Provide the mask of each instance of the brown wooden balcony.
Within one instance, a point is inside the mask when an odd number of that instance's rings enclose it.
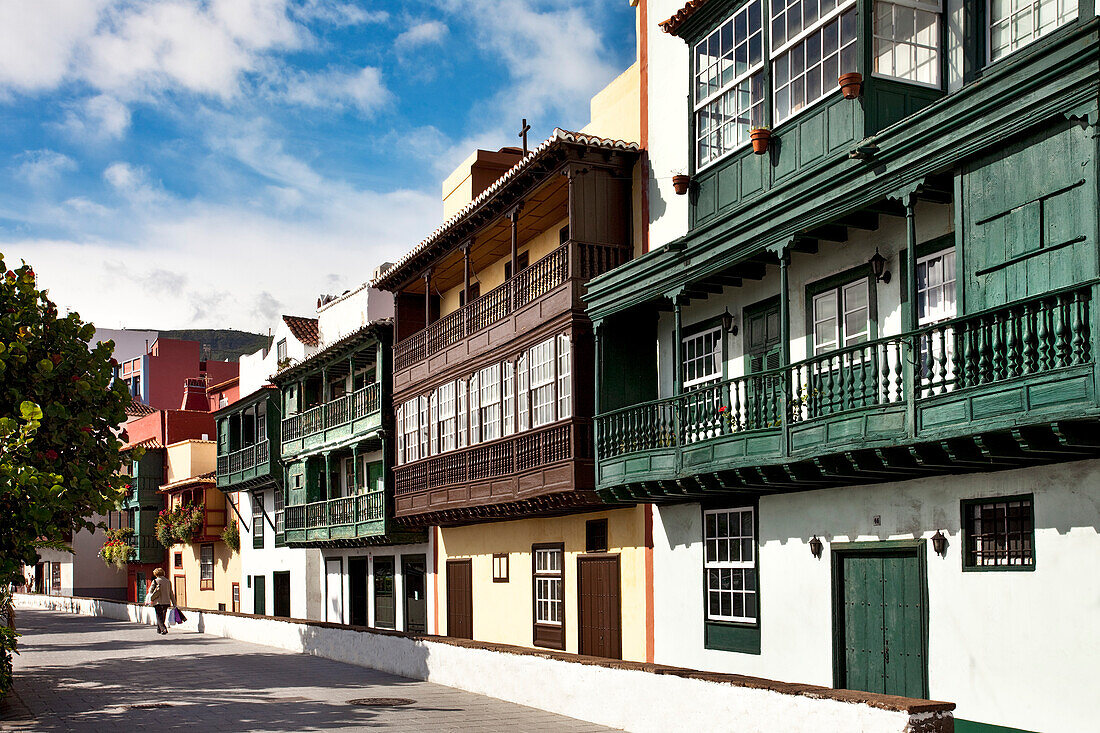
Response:
[[[599,502],[594,495],[591,421],[574,418],[500,439],[445,453],[395,468],[396,516],[451,523],[478,517],[507,517],[584,505]]]
[[[630,251],[626,247],[592,244],[569,241],[502,284],[396,344],[394,351],[394,389],[399,391],[441,369],[462,362],[483,352],[509,342],[515,336],[556,315],[581,306],[582,284],[591,278],[608,271],[629,259]]]
[[[608,500],[682,500],[728,490],[790,490],[907,478],[938,473],[993,469],[1090,456],[1100,449],[1094,422],[1100,418],[1100,400],[1097,396],[1091,302],[1097,285],[1089,283],[823,354],[783,367],[713,383],[675,397],[650,401],[607,412],[596,417],[599,492]]]

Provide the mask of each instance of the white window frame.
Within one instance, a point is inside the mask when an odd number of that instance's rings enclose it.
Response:
[[[493,364],[480,370],[479,375],[480,394],[479,405],[481,437],[483,443],[501,438],[501,364]]]
[[[456,448],[464,448],[467,446],[468,427],[467,406],[467,382],[463,378],[455,382],[457,408],[456,406]]]
[[[571,344],[569,334],[562,334],[557,337],[557,346],[556,361],[557,369],[556,380],[557,420],[570,418],[572,414],[571,370]]]
[[[844,0],[793,36],[788,38],[777,46],[775,34],[771,36],[768,60],[772,65],[771,109],[773,126],[778,126],[812,108],[840,90],[839,84],[834,82],[830,87],[828,78],[823,80],[820,95],[814,99],[808,100],[804,106],[794,110],[792,103],[789,113],[784,117],[780,117],[777,106],[778,94],[776,65],[797,45],[819,32],[835,20],[843,26],[842,16],[850,10],[857,13],[855,34],[848,44],[839,43],[836,52],[838,56],[838,76],[857,69],[845,70],[840,64],[844,49],[849,45],[858,46],[859,30],[863,19],[858,13],[856,0]],[[768,20],[770,29],[774,29],[774,24],[778,16],[774,12],[780,5],[773,0],[769,4]],[[781,10],[786,11],[793,6],[784,4]],[[790,87],[791,79],[789,74],[786,86]],[[806,68],[804,63],[802,73],[804,79]]]
[[[534,578],[536,603],[535,614],[535,624],[561,626],[564,622],[564,551],[560,548],[535,548]]]
[[[404,454],[404,463],[409,463],[419,459],[420,430],[419,425],[419,398],[414,397],[403,404],[402,408],[404,423],[402,431]]]
[[[551,424],[556,421],[555,370],[554,338],[550,338],[529,348],[531,406],[530,415],[532,429]]]
[[[510,361],[503,361],[500,366],[502,371],[501,388],[502,436],[509,436],[515,433],[516,418],[515,403],[515,364]]]
[[[481,443],[481,435],[479,419],[480,417],[480,400],[479,373],[474,373],[469,380],[469,395],[468,399],[469,419],[469,445],[475,445]]]
[[[437,439],[437,453],[445,453],[454,450],[456,446],[456,425],[455,382],[448,382],[435,389],[435,410],[433,414],[433,423],[436,427]]]
[[[425,458],[430,455],[429,434],[430,420],[429,399],[427,395],[422,395],[419,399],[420,421],[419,425],[420,431],[420,457]]]
[[[522,353],[517,360],[517,394],[518,408],[517,427],[519,432],[527,431],[530,426],[530,395],[529,382],[528,359],[526,353]]]
[[[1021,14],[1023,8],[1029,8],[1032,14],[1033,24],[1033,31],[1028,39],[1022,41],[1014,39],[1007,49],[995,57],[992,43],[993,27],[993,0],[986,0],[986,64],[991,64],[1009,56],[1054,31],[1080,18],[1080,4],[1078,0],[1072,0],[1077,5],[1072,17],[1066,16],[1056,24],[1041,32],[1035,32],[1034,19],[1039,2],[1033,2],[1021,3],[1021,8],[1014,13],[1010,13],[1004,20],[1005,25],[1011,26],[1012,19]],[[1065,0],[1068,6],[1070,0]]]
[[[894,37],[879,36],[876,31],[876,12],[880,4],[906,8],[919,12],[932,13],[936,19],[934,34],[935,41],[933,67],[935,71],[935,82],[926,82],[872,70],[872,77],[884,78],[933,89],[942,89],[943,45],[943,13],[942,0],[871,0],[871,45],[872,63],[878,62],[877,45],[880,40],[895,45],[902,45],[916,49],[928,47],[916,42],[916,36],[909,40],[900,40]],[[895,14],[895,22],[893,27],[897,27]]]
[[[711,356],[714,361],[715,371],[690,379],[685,379],[682,386],[686,389],[691,388],[721,380],[724,376],[724,344],[721,326],[714,326],[681,338],[680,367],[686,378],[688,370],[687,368],[690,361],[705,358],[702,351],[692,359],[688,358],[689,343],[704,342],[707,336],[715,336],[715,341]]]
[[[768,60],[767,50],[764,43],[764,26],[767,22],[767,13],[764,0],[751,0],[740,7],[721,24],[691,49],[693,66],[692,89],[694,132],[693,147],[697,170],[705,169],[748,145],[750,141],[748,133],[754,123],[751,119],[754,109],[759,109],[759,124],[764,124],[763,112],[767,103],[767,88],[761,81],[763,96],[759,99],[752,99],[752,77],[762,73]],[[702,137],[701,113],[713,104],[723,105],[727,98],[731,94],[738,116],[749,116],[750,122],[743,138],[737,140],[721,153],[704,161],[698,159]],[[701,75],[705,72],[699,68],[700,48],[709,45],[712,39],[717,39],[720,45],[721,33],[729,25],[734,44],[729,53],[732,64],[736,64],[737,50],[743,43],[748,65],[740,75],[735,73],[729,82],[722,84],[720,79],[722,63],[724,57],[719,46],[719,57],[708,65],[708,69],[718,67],[719,87],[700,99],[698,95]],[[760,15],[760,27],[756,33],[746,33],[745,37],[739,40],[736,35],[738,18],[744,16],[747,30],[749,13],[755,5]],[[740,86],[748,83],[749,104],[743,110],[739,104]],[[754,39],[760,44],[760,58],[754,65],[749,57]],[[718,135],[724,134],[725,123],[718,125]],[[714,127],[705,134],[714,135]],[[735,130],[741,129],[735,125]]]
[[[738,623],[757,623],[759,619],[759,586],[756,569],[757,547],[755,516],[755,507],[747,506],[705,510],[703,520],[703,541],[704,583],[706,591],[705,611],[707,620]],[[709,535],[709,517],[722,514],[738,514],[739,532],[734,536],[729,530],[728,517],[726,535]],[[731,597],[730,614],[711,614],[711,593],[728,593]],[[753,616],[745,613],[739,616],[733,614],[732,597],[735,593],[742,596],[742,612],[747,610],[747,600],[751,594],[755,602],[756,612]],[[730,589],[715,588],[711,586],[711,570],[720,574],[724,571],[730,571]],[[733,579],[737,573],[742,576],[742,588],[732,589]],[[742,548],[746,539],[750,540],[748,546],[751,550],[751,558],[746,560]],[[730,559],[734,540],[736,544],[738,560]],[[727,550],[726,560],[719,560],[723,542]],[[745,516],[751,529],[751,535],[744,535]],[[745,578],[752,577],[752,589],[747,588]]]
[[[923,265],[927,274],[929,265],[939,259],[943,275],[940,283],[935,285],[929,285],[926,276],[923,288],[918,276],[917,289],[917,311],[919,315],[921,301],[925,300],[925,315],[918,318],[918,325],[922,326],[957,317],[956,255],[954,246],[917,258],[917,273]],[[940,305],[936,312],[930,312],[927,306],[928,293],[934,290],[939,290]],[[945,296],[949,290],[951,294],[952,308],[945,308],[946,300]]]
[[[874,293],[866,278],[859,278],[842,285],[830,288],[814,295],[811,300],[812,314],[811,318],[812,326],[813,354],[817,356],[870,340],[871,306]],[[867,311],[863,329],[855,334],[848,334],[845,325],[847,315],[857,312],[860,308],[849,308],[847,293],[861,286],[866,294],[866,303],[862,307]],[[835,297],[835,316],[828,318],[818,317],[818,303],[829,297]],[[833,331],[833,338],[823,344],[818,341],[817,326],[830,320],[834,320]]]

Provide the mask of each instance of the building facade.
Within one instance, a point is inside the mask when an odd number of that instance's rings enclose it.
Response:
[[[219,384],[238,376],[238,364],[208,359],[201,343],[197,341],[156,338],[141,355],[119,360],[117,376],[128,384],[132,398],[158,409],[174,409],[183,403],[186,379],[204,377],[208,384]]]
[[[522,150],[478,151],[444,182],[444,207],[454,213],[438,230],[374,282],[395,295],[396,315],[393,384],[396,418],[395,513],[401,522],[435,526],[435,585],[439,631],[451,636],[633,659],[646,659],[646,625],[636,612],[645,583],[640,554],[645,527],[640,509],[606,509],[595,495],[592,454],[592,334],[580,300],[586,280],[630,258],[633,251],[632,186],[638,152],[634,143],[559,130],[527,155]],[[636,67],[619,81],[626,86],[636,82]]]
[[[655,502],[653,533],[655,662],[956,702],[956,730],[1081,730],[1092,725],[1090,681],[1077,665],[1051,648],[1093,649],[1100,641],[1088,620],[1100,597],[1100,584],[1071,570],[1100,556],[1096,444],[1095,291],[1097,281],[1097,186],[1098,26],[1092,4],[976,5],[871,1],[644,3],[641,41],[648,57],[649,252],[591,283],[586,302],[597,332],[596,486],[607,502]]]

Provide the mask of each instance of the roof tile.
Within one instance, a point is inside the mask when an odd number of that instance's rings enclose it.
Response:
[[[283,315],[283,319],[294,336],[302,343],[308,346],[317,346],[319,342],[318,320],[314,318],[301,317],[297,316]]]
[[[672,16],[666,20],[657,23],[667,34],[676,35],[681,25],[685,22],[699,9],[706,4],[707,0],[689,0],[686,4]]]

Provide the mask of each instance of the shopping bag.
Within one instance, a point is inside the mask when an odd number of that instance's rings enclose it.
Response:
[[[168,617],[169,624],[177,625],[184,622],[186,618],[182,612],[177,608],[173,607],[170,611]]]

